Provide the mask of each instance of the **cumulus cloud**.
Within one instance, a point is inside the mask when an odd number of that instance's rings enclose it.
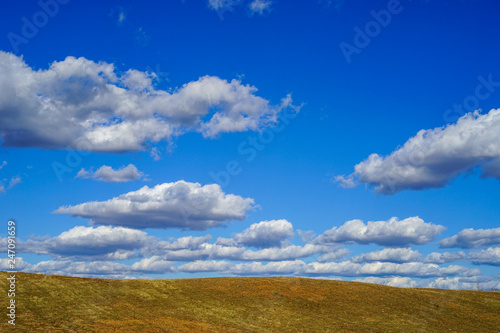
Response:
[[[469,253],[468,259],[474,264],[484,264],[496,266],[500,266],[500,247],[488,247],[490,248],[479,250],[474,250]]]
[[[308,244],[303,246],[289,245],[261,249],[256,251],[248,249],[241,244],[235,244],[222,245],[218,243],[212,244],[208,243],[211,239],[212,235],[198,236],[200,237],[189,236],[172,239],[168,242],[148,235],[143,231],[129,228],[105,226],[93,227],[77,226],[54,237],[32,237],[26,241],[18,240],[18,252],[50,255],[59,260],[65,260],[69,259],[82,261],[91,260],[109,261],[116,260],[123,260],[141,257],[160,257],[169,261],[219,260],[223,259],[237,261],[275,261],[292,260],[308,257],[321,253],[325,256],[338,256],[346,255],[349,251],[327,246]],[[6,245],[6,238],[0,238],[0,244]]]
[[[31,264],[25,261],[24,261],[22,257],[15,257],[14,260],[16,269],[21,271],[30,270],[32,266]],[[10,267],[11,263],[9,258],[0,258],[0,270],[8,271],[12,271],[12,268]]]
[[[54,274],[59,274],[64,273],[65,275],[84,274],[110,274],[123,273],[128,270],[128,266],[124,264],[112,262],[75,262],[66,260],[64,261],[43,261],[33,265],[32,269],[39,272]]]
[[[190,131],[200,132],[205,137],[213,138],[222,133],[258,130],[276,123],[281,111],[292,109],[297,112],[289,95],[284,98],[280,105],[271,105],[269,101],[256,95],[257,88],[243,84],[237,80],[228,81],[212,76],[204,76],[170,92],[155,89],[156,74],[129,69],[119,76],[113,64],[91,61],[84,58],[68,57],[62,61],[52,63],[47,70],[35,70],[29,67],[21,57],[0,51],[0,136],[3,147],[32,147],[50,149],[65,149],[69,147],[80,150],[111,152],[138,151],[160,141],[169,141],[174,137]]]
[[[360,220],[353,220],[345,222],[342,226],[333,228],[318,236],[313,242],[317,244],[342,243],[352,243],[365,244],[374,243],[379,245],[392,246],[403,246],[413,244],[421,245],[431,242],[435,236],[445,230],[444,226],[425,222],[418,217],[412,217],[402,220],[394,217],[387,221],[368,222],[367,224]]]
[[[167,261],[162,259],[158,256],[154,256],[149,258],[145,258],[138,262],[136,262],[131,265],[130,272],[137,273],[142,273],[161,274],[174,271],[173,262]]]
[[[289,275],[327,278],[352,277],[364,277],[360,281],[404,287],[426,286],[422,279],[459,276],[461,280],[455,287],[461,287],[475,283],[492,282],[483,276],[480,269],[454,265],[445,266],[437,265],[467,258],[474,264],[500,265],[500,257],[499,248],[490,248],[480,251],[473,251],[466,257],[464,252],[431,253],[423,259],[420,253],[410,248],[387,248],[355,256],[349,260],[339,261],[349,254],[349,250],[336,244],[311,242],[301,246],[282,241],[276,246],[251,249],[233,238],[218,238],[215,243],[209,243],[212,239],[211,235],[170,238],[167,242],[152,236],[141,230],[109,226],[88,227],[84,226],[77,226],[54,237],[32,237],[26,241],[18,240],[17,244],[19,253],[35,253],[53,256],[54,260],[43,261],[33,265],[19,259],[18,266],[21,271],[80,276],[118,278],[147,274],[215,272],[226,275]],[[293,230],[287,223],[255,224],[253,226],[272,226],[271,230]],[[455,280],[437,280],[435,287],[448,282],[452,288]],[[119,263],[115,261],[132,259],[141,260],[129,264]],[[7,244],[6,238],[0,238],[0,246]],[[7,260],[2,260],[0,267],[7,265]],[[409,278],[419,278],[417,285]],[[287,232],[283,232],[281,240],[286,239]],[[306,263],[302,258],[310,258]],[[282,225],[286,228],[273,228]],[[316,255],[320,256],[314,261]]]
[[[292,245],[288,245],[281,247],[274,247],[257,250],[250,250],[239,244],[223,244],[219,243],[211,244],[203,241],[209,237],[190,237],[184,237],[172,243],[159,242],[150,247],[147,247],[142,253],[150,255],[160,255],[168,260],[177,261],[211,260],[223,259],[237,261],[274,261],[293,260],[312,256],[319,253],[329,254],[334,253],[338,256],[345,255],[346,251],[336,251],[330,247],[326,246],[307,244],[303,246]]]
[[[253,224],[247,229],[242,232],[235,235],[234,240],[238,243],[248,246],[259,247],[257,248],[278,247],[286,240],[293,237],[293,225],[285,219],[278,220],[264,221]]]
[[[456,247],[461,248],[475,248],[483,246],[494,245],[500,245],[500,228],[482,229],[477,229],[469,228],[461,231],[457,234],[451,237],[443,239],[439,243],[441,248],[452,248]]]
[[[385,249],[378,251],[371,252],[356,256],[351,259],[354,262],[360,263],[363,262],[372,262],[376,261],[385,262],[394,262],[398,263],[407,262],[413,262],[417,261],[421,258],[421,254],[417,251],[415,251],[410,248],[385,248]]]
[[[53,212],[57,214],[68,214],[84,218],[91,219],[91,224],[117,225],[134,228],[178,228],[196,230],[204,230],[218,226],[225,222],[245,219],[247,211],[254,207],[254,200],[231,194],[225,194],[219,185],[215,184],[202,186],[198,183],[191,183],[183,181],[160,184],[152,188],[145,186],[138,190],[127,193],[106,201],[96,202],[88,202],[73,206],[61,207]]]
[[[307,264],[301,260],[287,260],[264,263],[260,262],[236,263],[225,261],[202,261],[198,260],[179,266],[176,270],[186,272],[218,272],[222,274],[245,275],[291,274],[302,276],[344,276],[348,277],[367,276],[373,276],[384,277],[392,275],[402,277],[440,277],[453,276],[472,277],[479,276],[482,272],[478,269],[472,269],[462,266],[454,265],[443,267],[433,264],[425,264],[420,262],[404,263],[400,264],[379,262],[364,264],[354,263],[349,261],[324,263],[314,262]]]
[[[77,226],[54,237],[34,238],[19,242],[19,250],[28,253],[47,254],[59,259],[61,258],[83,260],[123,260],[132,258],[138,256],[137,251],[149,244],[156,241],[154,237],[148,236],[145,232],[138,230],[119,227],[102,226],[94,227]]]
[[[206,243],[212,239],[212,235],[207,235],[198,237],[192,236],[188,236],[182,237],[175,239],[172,243],[167,243],[163,242],[161,246],[163,250],[164,249],[170,250],[193,249],[198,249],[202,244]]]
[[[146,273],[157,274],[161,274],[175,271],[174,267],[168,262],[162,260],[156,257],[146,258],[131,265],[122,264],[110,261],[88,262],[64,260],[60,261],[43,261],[31,266],[30,271],[40,272],[50,274],[61,274],[73,276],[88,276],[104,274],[103,275],[123,278],[127,274],[141,274]]]
[[[140,179],[144,177],[144,173],[139,171],[135,165],[129,164],[128,166],[124,166],[116,170],[109,166],[104,165],[99,168],[95,172],[87,170],[83,168],[79,171],[76,177],[81,178],[90,178],[101,181],[108,182],[127,182],[136,180]]]
[[[456,275],[461,276],[474,276],[482,274],[479,269],[472,269],[462,266],[454,265],[443,267],[433,264],[427,264],[419,262],[398,263],[380,262],[376,262],[363,264],[355,263],[348,261],[337,263],[338,262],[322,263],[314,262],[308,264],[305,273],[309,274],[322,275],[353,276],[378,276],[395,275],[413,277],[429,277],[452,276]]]
[[[388,277],[384,278],[378,277],[368,277],[360,279],[356,279],[355,281],[368,283],[386,285],[394,287],[405,288],[414,288],[418,287],[418,283],[410,278],[406,277],[395,276],[393,277]]]
[[[251,12],[251,14],[257,14],[262,15],[266,12],[270,11],[271,9],[272,2],[269,0],[254,0],[249,4],[249,8]]]
[[[305,246],[292,245],[280,248],[268,248],[256,251],[248,250],[245,251],[235,259],[239,260],[256,261],[274,261],[293,260],[295,259],[309,257],[318,253],[321,253],[329,251],[328,247],[310,244],[306,244]],[[329,252],[326,254],[333,256],[339,257],[340,256],[345,255],[345,251],[340,253],[338,252]]]
[[[204,243],[195,248],[176,250],[173,251],[171,250],[163,252],[164,256],[167,260],[178,261],[208,260],[219,259],[225,259],[236,260],[243,253],[245,249],[241,247],[228,247],[215,244]]]
[[[309,257],[318,253],[330,251],[327,247],[308,244],[302,246],[292,245],[280,248],[268,248],[255,251],[244,248],[246,247],[226,246],[218,244],[203,243],[193,248],[189,248],[174,250],[163,250],[161,245],[144,253],[155,254],[160,254],[168,260],[177,261],[212,260],[223,259],[237,261],[274,261],[293,260],[299,258]]]
[[[349,250],[345,248],[330,248],[330,249],[319,256],[317,259],[318,262],[327,262],[338,261],[350,254]]]
[[[500,178],[500,135],[500,109],[492,109],[488,114],[481,114],[477,112],[467,114],[458,119],[456,123],[433,129],[419,131],[416,136],[409,139],[403,146],[387,156],[381,156],[377,154],[371,154],[367,159],[356,165],[352,174],[348,176],[337,176],[336,181],[347,187],[351,187],[356,184],[363,183],[375,187],[375,192],[383,194],[393,194],[405,190],[418,190],[444,187],[461,174],[465,173],[478,166],[484,167],[482,177],[489,177]]]
[[[225,261],[202,261],[198,260],[193,262],[187,263],[179,266],[177,269],[180,272],[196,273],[199,272],[212,272],[225,271],[229,269],[236,264]]]
[[[445,253],[435,252],[431,253],[426,256],[423,261],[428,263],[432,263],[441,264],[453,262],[465,259],[467,255],[462,251],[458,251],[460,252],[443,252]]]
[[[478,288],[482,290],[500,290],[500,281],[496,280],[480,282],[469,281],[469,280],[458,277],[441,277],[430,282],[427,286],[428,288],[449,289],[477,290]]]

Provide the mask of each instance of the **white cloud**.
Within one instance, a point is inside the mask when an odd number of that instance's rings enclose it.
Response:
[[[293,237],[293,227],[291,223],[286,220],[282,219],[280,220],[263,221],[253,224],[242,232],[235,235],[234,240],[238,243],[248,246],[259,247],[257,248],[278,247],[286,240]]]
[[[218,272],[222,274],[247,275],[292,274],[298,275],[331,276],[389,276],[391,275],[409,277],[438,277],[453,276],[474,277],[481,274],[480,269],[471,269],[461,266],[454,265],[445,267],[441,267],[434,264],[414,263],[405,263],[401,264],[377,262],[362,265],[348,261],[337,263],[338,262],[321,263],[315,262],[307,264],[301,260],[291,260],[277,261],[266,263],[259,262],[237,263],[237,264],[226,261],[205,261],[197,260],[180,266],[176,269],[179,271],[190,272]]]
[[[50,255],[59,260],[68,259],[83,261],[89,260],[94,261],[98,260],[102,261],[121,260],[150,256],[162,258],[171,261],[186,261],[223,259],[237,261],[273,261],[294,260],[300,258],[309,257],[319,253],[330,256],[324,260],[333,259],[332,255],[338,257],[347,255],[348,251],[327,246],[308,244],[304,246],[290,245],[284,245],[280,247],[265,248],[256,251],[248,249],[240,244],[231,244],[221,245],[220,243],[210,244],[211,235],[199,236],[200,237],[189,236],[172,239],[168,242],[149,236],[143,231],[119,227],[103,226],[93,227],[77,226],[54,237],[31,238],[26,241],[18,240],[18,251],[26,253],[33,253]],[[6,238],[0,238],[0,244],[6,245]]]
[[[500,117],[500,109],[492,109],[488,114],[481,114],[475,112],[464,115],[456,123],[433,129],[419,131],[416,136],[408,140],[402,147],[385,157],[377,154],[371,154],[367,159],[356,165],[352,174],[348,176],[338,176],[335,180],[348,187],[360,182],[375,187],[375,192],[383,194],[393,194],[405,190],[418,190],[444,187],[459,175],[467,172],[476,167],[483,165],[483,177],[492,177],[499,178],[500,172]]]
[[[98,224],[117,225],[135,228],[179,228],[197,230],[205,230],[209,228],[218,226],[225,222],[245,219],[247,211],[254,207],[254,200],[231,194],[225,194],[219,185],[215,184],[202,186],[198,183],[191,183],[183,181],[160,184],[152,188],[145,186],[139,190],[127,193],[106,201],[84,203],[74,206],[61,207],[52,213],[59,214],[70,214],[74,216],[91,219],[91,224]]]
[[[297,230],[297,234],[300,239],[304,242],[309,242],[315,238],[316,234],[314,231],[310,230],[305,231],[303,230]]]
[[[9,182],[9,188],[11,188],[16,185],[20,183],[21,183],[22,180],[20,176],[15,176],[14,178],[13,176]]]
[[[22,257],[15,257],[14,259],[15,265],[15,269],[18,270],[23,271],[30,270],[32,266],[31,264],[25,261],[24,261]],[[11,263],[12,263],[10,258],[0,258],[0,270],[8,271],[12,271]]]
[[[168,260],[177,261],[210,260],[223,259],[237,261],[275,261],[292,260],[309,257],[319,253],[324,253],[321,257],[325,260],[332,260],[335,258],[339,258],[348,254],[346,249],[337,249],[327,246],[308,244],[302,246],[292,245],[288,245],[281,247],[264,248],[256,251],[248,249],[240,245],[227,244],[223,245],[219,243],[211,244],[204,242],[204,238],[200,237],[195,238],[183,237],[181,241],[176,241],[172,243],[168,244],[161,242],[145,249],[142,253],[150,255],[161,255]]]
[[[322,255],[318,257],[317,261],[320,262],[327,262],[338,261],[343,258],[347,256],[350,252],[348,249],[343,248],[340,248],[336,249],[330,249],[322,254]]]
[[[418,217],[412,217],[402,220],[398,220],[395,216],[387,221],[368,222],[365,224],[360,220],[353,220],[345,222],[342,226],[333,228],[318,236],[313,242],[317,244],[340,243],[354,243],[365,244],[374,243],[379,245],[392,246],[401,246],[413,244],[425,244],[431,242],[435,236],[444,230],[444,226],[427,223]]]
[[[83,58],[68,57],[62,61],[52,63],[48,70],[35,70],[26,65],[22,58],[9,53],[0,52],[0,137],[4,147],[33,147],[51,149],[65,149],[69,147],[76,149],[90,151],[118,152],[144,150],[147,145],[169,140],[190,131],[200,132],[205,137],[215,137],[221,133],[257,130],[276,124],[279,114],[288,108],[298,111],[292,104],[290,96],[285,97],[280,105],[271,105],[267,100],[255,95],[257,88],[243,84],[237,80],[227,81],[213,76],[204,76],[170,92],[155,89],[153,82],[156,78],[155,74],[133,70],[124,71],[124,75],[117,75],[113,64],[102,62],[97,63]]]
[[[67,260],[62,261],[43,261],[31,266],[31,270],[43,273],[71,275],[76,274],[109,274],[124,273],[128,271],[129,267],[124,264],[106,261],[92,262],[75,262]]]
[[[402,263],[376,262],[363,264],[355,263],[348,261],[337,263],[338,262],[322,263],[314,262],[308,264],[305,273],[310,274],[348,276],[378,276],[395,275],[413,277],[434,277],[458,275],[461,276],[474,276],[482,274],[479,269],[470,269],[463,266],[453,265],[445,267],[441,267],[435,264],[428,264],[417,262]]]
[[[125,278],[126,274],[142,274],[146,273],[155,274],[161,274],[171,272],[175,272],[175,269],[170,262],[165,261],[157,257],[150,257],[142,260],[131,265],[127,265],[110,261],[98,261],[90,262],[63,260],[61,261],[43,261],[31,266],[28,270],[50,274],[58,274],[74,276],[88,276],[103,275],[106,277]]]
[[[150,156],[156,161],[159,161],[161,158],[160,153],[157,147],[153,147],[150,152]]]
[[[229,269],[236,264],[225,261],[195,261],[185,264],[178,266],[176,271],[183,272],[195,273],[200,272],[214,272],[225,271]]]
[[[459,277],[454,277],[452,278],[448,277],[444,278],[442,277],[430,282],[427,286],[428,288],[451,289],[478,290],[478,288],[482,290],[490,290],[494,289],[496,290],[500,290],[500,281],[493,281],[495,280],[484,282],[468,282],[464,279]]]
[[[173,262],[163,260],[157,256],[152,256],[154,257],[146,258],[142,259],[142,260],[131,265],[131,271],[135,273],[139,272],[144,273],[161,274],[174,271]]]
[[[163,249],[173,250],[190,249],[198,249],[203,244],[211,240],[212,236],[211,235],[199,236],[201,237],[189,236],[181,237],[176,239],[171,243],[161,244]]]
[[[356,279],[355,281],[368,283],[386,285],[394,287],[405,288],[415,288],[419,286],[417,282],[408,277],[393,276],[395,277],[380,278],[382,277],[367,277],[360,279]]]
[[[431,253],[426,256],[423,261],[427,263],[434,263],[439,264],[448,263],[465,259],[466,257],[465,253],[462,251],[458,251],[460,252],[446,252],[442,253],[436,252]]]
[[[0,170],[7,165],[7,162],[5,161],[3,161],[1,165],[0,163]]]
[[[220,10],[225,9],[230,10],[239,3],[239,0],[208,0],[208,7],[214,10]]]
[[[464,248],[474,248],[483,246],[494,245],[500,245],[500,228],[484,229],[480,229],[474,230],[473,228],[469,228],[461,231],[457,234],[451,237],[443,239],[439,243],[441,248],[451,248],[455,247]]]
[[[129,164],[128,166],[124,166],[116,170],[109,166],[104,165],[102,166],[94,172],[86,170],[83,168],[79,171],[76,177],[81,178],[90,178],[106,182],[127,182],[136,180],[140,179],[144,177],[144,173],[139,171],[135,165]]]
[[[253,261],[251,260],[262,261],[272,261],[293,260],[295,259],[309,257],[315,254],[325,252],[329,250],[326,246],[322,246],[310,244],[306,244],[305,246],[300,246],[292,245],[280,248],[268,248],[256,251],[248,250],[244,251],[241,255],[234,259],[238,260]],[[336,252],[331,252],[327,254],[329,254],[338,256],[344,253],[340,254]]]
[[[268,0],[254,0],[249,4],[249,8],[252,14],[257,14],[262,15],[266,12],[271,10],[272,1]]]
[[[245,250],[241,247],[229,247],[213,244],[204,243],[200,245],[194,249],[190,249],[172,250],[164,252],[164,256],[167,260],[180,261],[205,260],[210,259],[224,259],[237,260]]]
[[[477,264],[486,264],[496,266],[500,266],[500,247],[488,247],[490,248],[479,250],[474,250],[470,252],[468,258],[472,263]]]
[[[50,238],[31,238],[24,242],[19,240],[19,250],[26,253],[46,254],[58,258],[85,260],[123,260],[132,258],[138,255],[136,251],[157,240],[153,237],[149,236],[144,232],[139,230],[117,227],[104,226],[94,227],[77,226],[54,237]]]
[[[309,276],[326,278],[335,277],[366,277],[360,281],[403,287],[425,286],[423,280],[416,282],[409,278],[429,278],[459,276],[461,280],[436,280],[435,285],[439,286],[445,283],[458,287],[469,286],[480,282],[486,288],[492,284],[492,279],[481,275],[481,270],[457,265],[441,266],[434,263],[445,263],[462,259],[466,256],[462,251],[455,253],[432,253],[424,258],[424,262],[414,261],[422,258],[421,254],[409,248],[388,248],[355,256],[349,261],[337,262],[349,254],[349,250],[334,245],[309,243],[302,246],[292,245],[283,241],[279,247],[269,247],[256,250],[250,250],[234,239],[219,239],[213,244],[207,243],[212,239],[211,235],[172,238],[168,241],[163,241],[140,230],[107,226],[91,227],[77,226],[55,237],[31,238],[26,241],[18,240],[18,249],[20,253],[34,253],[50,255],[56,260],[45,261],[32,265],[21,260],[18,262],[19,270],[76,276],[122,278],[131,275],[158,274],[181,272],[197,273],[202,272],[216,272],[227,275],[284,275]],[[500,248],[490,248],[482,251],[471,251],[468,257],[474,264],[500,265]],[[316,262],[306,263],[299,258],[309,258],[320,253]],[[141,260],[128,265],[114,261],[141,258]],[[6,238],[0,238],[0,245],[6,245]],[[7,265],[7,260],[2,260],[0,267]],[[179,261],[188,262],[177,266]]]
[[[13,176],[8,183],[7,188],[0,180],[0,193],[2,193],[18,184],[22,182],[22,178],[19,176]],[[4,162],[5,164],[7,163],[5,162]],[[5,178],[4,180],[6,180]]]
[[[228,244],[223,245],[219,243],[211,244],[204,242],[210,237],[184,237],[172,243],[168,244],[161,242],[145,249],[142,253],[152,255],[163,255],[167,260],[178,261],[207,260],[223,259],[237,261],[272,261],[295,260],[295,259],[309,257],[318,253],[333,254],[338,257],[345,255],[347,250],[339,251],[335,251],[331,247],[318,245],[308,244],[304,246],[290,245],[279,247],[266,248],[255,251],[248,249],[240,245]]]
[[[126,14],[124,8],[120,7],[119,9],[117,23],[119,25],[123,25],[126,19]]]
[[[351,259],[354,262],[360,263],[363,262],[373,262],[375,261],[400,263],[405,262],[414,262],[419,260],[422,255],[417,251],[415,251],[410,248],[385,248],[385,249],[378,251],[371,252],[356,256]]]

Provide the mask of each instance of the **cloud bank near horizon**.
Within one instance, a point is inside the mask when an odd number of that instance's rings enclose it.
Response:
[[[271,275],[287,275],[324,278],[354,278],[358,281],[383,284],[402,287],[426,287],[472,289],[480,282],[484,288],[497,288],[500,284],[499,278],[483,275],[479,268],[470,268],[457,263],[467,261],[474,265],[499,266],[499,246],[472,250],[467,254],[463,252],[434,252],[425,256],[410,247],[389,247],[349,257],[350,250],[345,247],[350,245],[343,239],[338,239],[335,243],[317,244],[317,238],[302,245],[294,245],[287,241],[296,234],[291,223],[286,220],[270,220],[252,224],[246,229],[230,238],[217,238],[214,242],[211,235],[172,238],[168,241],[149,235],[144,231],[118,226],[78,226],[53,237],[32,237],[27,240],[18,242],[19,253],[34,253],[52,256],[53,260],[46,260],[33,265],[19,258],[18,266],[22,271],[80,276],[122,278],[132,275],[142,276],[146,274],[207,273],[242,276]],[[399,229],[414,227],[410,224],[404,224],[406,220],[390,219],[394,224],[400,224]],[[382,228],[374,239],[379,239],[384,232],[390,238],[393,234],[390,229]],[[425,228],[413,231],[427,239],[429,233]],[[136,260],[131,264],[123,264],[123,260]],[[256,239],[261,237],[263,241],[255,243]],[[4,237],[0,243],[7,243]],[[1,261],[0,266],[8,264]]]

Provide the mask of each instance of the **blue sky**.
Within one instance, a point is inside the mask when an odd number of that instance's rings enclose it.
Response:
[[[171,278],[240,275],[292,275],[359,280],[402,286],[473,288],[478,281],[486,288],[500,288],[499,180],[500,176],[500,95],[498,3],[485,0],[376,1],[180,0],[135,2],[129,1],[47,1],[6,4],[0,20],[0,141],[0,220],[17,220],[21,266],[26,271],[82,276]]]

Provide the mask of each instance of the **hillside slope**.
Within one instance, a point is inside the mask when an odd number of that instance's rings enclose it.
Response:
[[[17,273],[17,312],[15,331],[7,324],[6,314],[0,325],[0,331],[35,332],[446,332],[500,332],[500,292],[462,291],[424,289],[403,289],[364,283],[299,278],[279,277],[258,278],[254,277],[158,280],[113,280],[76,278]],[[0,271],[0,285],[3,295],[2,307],[7,314],[7,273]]]

